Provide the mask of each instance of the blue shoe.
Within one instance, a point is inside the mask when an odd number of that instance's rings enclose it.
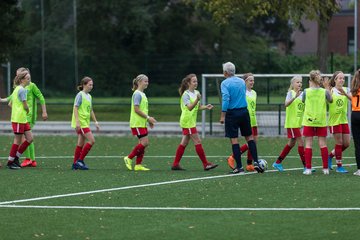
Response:
[[[87,165],[85,164],[83,160],[77,160],[75,164],[77,168],[77,169],[82,170],[87,170],[89,169]]]
[[[279,172],[283,172],[284,171],[283,167],[281,163],[278,163],[274,162],[272,166],[274,168],[278,170]]]
[[[332,165],[332,159],[329,155],[328,160],[328,166],[329,170],[333,170]]]
[[[72,169],[73,170],[77,170],[78,168],[75,162],[74,164],[73,162],[71,170]]]
[[[342,166],[336,168],[336,172],[341,173],[348,173],[348,171]]]

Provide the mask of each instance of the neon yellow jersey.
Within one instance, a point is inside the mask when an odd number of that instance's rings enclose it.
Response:
[[[29,112],[27,115],[27,121],[30,123],[35,124],[37,117],[37,102],[36,100],[38,99],[41,105],[45,104],[45,99],[43,95],[35,83],[31,82],[30,83],[30,84],[24,88],[27,90],[27,103],[29,108]],[[9,102],[12,101],[12,95],[10,95],[7,99]]]
[[[134,103],[134,98],[135,94],[140,94],[141,96],[141,101],[139,105],[139,109],[147,115],[148,115],[148,100],[145,94],[145,93],[142,92],[138,90],[135,90],[132,96],[131,106],[130,121],[130,128],[146,128],[147,126],[147,119],[139,115],[135,112]]]
[[[82,99],[81,105],[78,108],[78,115],[81,129],[82,128],[86,128],[90,127],[90,119],[92,107],[92,98],[90,94],[86,94],[85,92],[81,91],[80,91]],[[76,121],[74,113],[75,105],[74,107],[72,117],[72,121],[71,126],[74,128],[76,128]]]
[[[19,91],[22,90],[27,91],[21,86],[17,86],[14,90],[12,94],[11,93],[12,97],[11,116],[11,122],[20,123],[27,123],[27,113],[25,109],[24,108],[23,103],[24,102],[19,99]]]
[[[251,127],[253,127],[257,126],[256,109],[256,105],[257,93],[253,90],[249,91],[246,91],[246,95],[247,107],[249,113],[250,119]]]
[[[304,104],[302,101],[302,95],[300,95],[289,105],[286,108],[285,128],[301,128],[303,119],[304,109]],[[296,92],[293,90],[290,91],[290,92],[293,98],[296,96]]]
[[[198,110],[200,105],[200,102],[190,111],[185,104],[183,100],[183,98],[188,96],[190,101],[190,103],[194,103],[196,100],[197,96],[199,93],[196,89],[194,93],[192,93],[188,90],[186,90],[183,94],[180,99],[180,105],[182,113],[181,112],[180,121],[180,127],[185,128],[192,128],[196,127],[197,117]]]
[[[348,110],[348,100],[347,96],[341,95],[337,89],[333,88],[332,90],[333,94],[332,93],[333,98],[333,102],[329,104],[329,126],[335,126],[341,124],[347,124],[348,122],[347,114]],[[346,94],[349,90],[345,87],[342,88]]]
[[[305,98],[305,107],[303,121],[303,126],[316,127],[325,127],[327,126],[326,117],[326,90],[322,88],[308,88],[304,90],[306,91]]]

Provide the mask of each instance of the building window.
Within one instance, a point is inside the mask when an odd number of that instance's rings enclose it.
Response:
[[[348,27],[347,30],[347,50],[348,54],[353,54],[354,52],[354,27]]]

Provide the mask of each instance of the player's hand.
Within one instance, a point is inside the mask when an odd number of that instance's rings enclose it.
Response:
[[[208,104],[204,107],[209,110],[213,109],[214,106],[212,104]]]
[[[225,118],[224,117],[220,117],[220,123],[223,124],[224,124],[225,120]]]
[[[98,122],[96,121],[95,123],[97,133],[99,130],[100,132],[100,127]]]
[[[42,115],[43,122],[44,120],[45,122],[48,118],[47,112],[43,112]]]
[[[155,123],[157,122],[155,118],[151,117],[149,117],[148,120],[150,128],[153,128]]]

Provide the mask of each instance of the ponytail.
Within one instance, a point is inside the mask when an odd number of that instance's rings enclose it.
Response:
[[[133,80],[133,84],[132,91],[138,90],[137,89],[139,84],[138,83],[143,80],[147,78],[148,78],[145,74],[141,74],[139,75],[134,79]]]
[[[178,90],[179,93],[181,97],[185,91],[189,88],[189,83],[190,85],[191,78],[196,77],[196,75],[194,74],[189,74],[184,78],[183,78],[180,86]]]
[[[80,82],[77,87],[77,90],[81,91],[83,90],[83,86],[87,84],[88,82],[93,81],[91,78],[86,76],[86,77],[83,78]]]

